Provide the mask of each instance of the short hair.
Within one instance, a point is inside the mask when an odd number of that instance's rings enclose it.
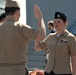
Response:
[[[8,17],[8,15],[12,15],[18,10],[20,10],[20,8],[16,7],[5,7],[5,12]]]
[[[54,21],[49,21],[47,24],[52,26],[53,28],[54,26]]]
[[[5,15],[7,14],[4,13],[0,14],[0,21],[3,21],[1,20],[7,16]]]

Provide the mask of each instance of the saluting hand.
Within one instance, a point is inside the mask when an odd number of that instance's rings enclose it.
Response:
[[[42,13],[40,9],[36,4],[34,7],[34,13],[35,17],[39,20],[41,20],[43,16],[42,17]]]

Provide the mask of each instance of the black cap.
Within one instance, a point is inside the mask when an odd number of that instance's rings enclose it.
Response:
[[[64,22],[67,21],[67,16],[61,12],[55,12],[54,20],[55,19],[62,19]]]
[[[0,20],[1,20],[6,17],[5,13],[2,13],[0,16]]]

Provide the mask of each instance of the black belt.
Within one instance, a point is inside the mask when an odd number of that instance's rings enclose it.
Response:
[[[45,72],[44,75],[73,75],[71,74],[56,74],[52,71],[49,73]]]

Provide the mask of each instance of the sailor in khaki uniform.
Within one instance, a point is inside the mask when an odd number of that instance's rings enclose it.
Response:
[[[16,1],[7,0],[6,3],[5,9],[6,17],[5,21],[1,24],[3,25],[0,25],[0,75],[24,75],[26,74],[25,69],[25,68],[27,61],[27,52],[28,44],[30,39],[34,40],[37,39],[41,39],[45,37],[45,26],[43,18],[40,10],[38,6],[36,4],[34,8],[35,14],[35,16],[38,20],[39,25],[39,29],[37,30],[34,29],[27,25],[19,24],[21,23],[15,23],[19,20],[20,14],[20,6],[18,2]]]
[[[35,48],[37,51],[42,50],[43,50],[47,47],[49,50],[49,58],[48,62],[46,66],[45,73],[45,75],[72,75],[70,74],[76,75],[76,39],[74,35],[69,32],[66,28],[67,23],[67,19],[66,15],[60,12],[55,12],[54,21],[54,27],[55,25],[56,32],[52,34],[52,33],[50,34],[43,40],[41,42],[37,40],[35,42]],[[70,58],[71,56],[72,66],[73,73],[71,73],[70,61]]]

